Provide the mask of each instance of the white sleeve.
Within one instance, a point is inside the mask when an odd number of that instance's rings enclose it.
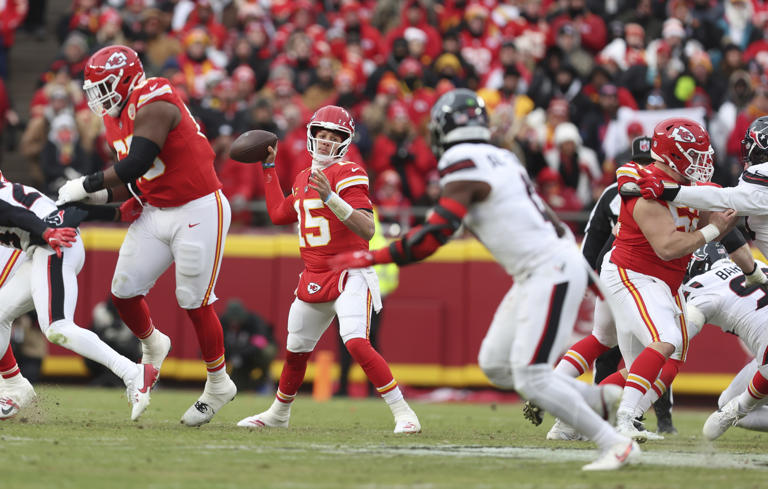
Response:
[[[768,212],[768,187],[747,183],[741,180],[736,187],[721,188],[710,186],[682,186],[674,201],[692,208],[709,211],[723,211],[729,209],[735,209],[738,215],[760,215]]]

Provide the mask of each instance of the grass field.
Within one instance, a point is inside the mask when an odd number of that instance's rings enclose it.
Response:
[[[549,416],[538,429],[523,420],[519,404],[411,404],[419,415],[424,432],[418,435],[395,436],[390,412],[381,400],[351,399],[314,403],[309,396],[298,396],[289,428],[251,431],[235,427],[237,420],[266,408],[273,398],[248,394],[240,395],[214,418],[212,423],[196,429],[179,425],[179,417],[196,398],[198,391],[158,389],[153,393],[151,406],[139,422],[129,422],[129,407],[121,390],[52,386],[38,387],[39,402],[15,418],[0,424],[0,487],[9,488],[282,488],[333,489],[418,488],[612,488],[616,489],[693,488],[763,488],[768,486],[768,456],[765,452],[766,435],[733,428],[715,443],[704,442],[699,432],[708,412],[676,409],[674,416],[680,434],[661,442],[645,443],[643,464],[615,473],[584,473],[579,468],[597,455],[591,442],[548,442],[543,438],[552,421]]]

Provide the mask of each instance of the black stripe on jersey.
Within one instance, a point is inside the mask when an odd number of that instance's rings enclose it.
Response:
[[[473,160],[469,159],[463,159],[451,164],[451,165],[439,171],[439,175],[441,178],[451,173],[465,169],[477,167]]]
[[[744,182],[764,186],[768,186],[768,177],[766,177],[744,171],[742,174],[742,179]]]
[[[536,350],[530,364],[548,363],[549,357],[556,337],[558,332],[561,315],[566,293],[568,288],[568,282],[563,282],[555,286],[553,290],[549,306],[547,320]]]
[[[48,269],[49,277],[49,308],[50,324],[58,320],[64,319],[64,284],[62,270],[63,256],[59,257],[55,254],[49,255],[49,265]]]

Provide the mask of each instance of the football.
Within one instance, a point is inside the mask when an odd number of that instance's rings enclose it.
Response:
[[[253,130],[241,134],[232,144],[229,151],[230,158],[236,161],[244,163],[255,163],[264,161],[269,154],[268,147],[275,147],[279,138],[272,132],[261,130]]]

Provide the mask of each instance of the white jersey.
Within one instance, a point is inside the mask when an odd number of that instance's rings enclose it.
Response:
[[[740,268],[728,258],[715,263],[712,269],[689,280],[683,287],[688,309],[689,333],[691,337],[698,333],[704,324],[714,324],[726,332],[737,335],[753,353],[759,351],[760,346],[765,340],[765,336],[768,331],[768,295],[765,290],[757,286],[745,287],[744,283],[745,277]],[[762,269],[768,273],[768,264],[757,262]]]
[[[744,171],[736,187],[719,188],[711,186],[682,186],[674,201],[696,209],[715,211],[723,211],[729,209],[733,209],[740,215],[749,217],[747,221],[748,228],[755,234],[755,244],[764,256],[768,256],[768,162],[757,165],[752,165]]]
[[[513,153],[490,144],[478,143],[463,143],[450,147],[440,159],[438,165],[441,187],[453,181],[481,181],[490,185],[491,191],[484,201],[471,204],[463,223],[491,253],[498,262],[513,276],[535,268],[546,261],[564,246],[576,245],[558,238],[554,225],[545,215],[543,202],[534,189],[525,169]]]
[[[3,219],[3,214],[7,215],[13,211],[13,207],[29,210],[42,220],[59,209],[52,200],[32,187],[6,181],[0,179],[0,223],[0,245],[20,249],[25,251],[32,245],[44,244],[39,236],[34,236],[28,231],[12,225],[7,224],[7,219]]]

